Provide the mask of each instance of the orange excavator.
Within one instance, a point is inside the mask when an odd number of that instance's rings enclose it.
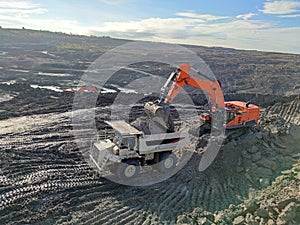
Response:
[[[211,105],[210,113],[204,113],[200,114],[200,119],[204,122],[206,129],[211,125],[212,118],[220,112],[222,112],[221,115],[226,115],[221,121],[225,123],[226,129],[232,129],[256,125],[259,118],[260,111],[259,107],[249,102],[237,101],[230,101],[224,102],[223,93],[219,81],[211,79],[201,74],[206,79],[200,79],[190,76],[190,72],[191,66],[188,64],[181,64],[179,69],[172,73],[162,88],[160,100],[157,103],[149,102],[145,104],[145,112],[152,118],[159,117],[163,123],[161,123],[168,132],[172,132],[173,127],[173,123],[170,118],[170,111],[168,106],[186,84],[202,90],[208,95]],[[171,82],[173,82],[169,91],[167,91]]]

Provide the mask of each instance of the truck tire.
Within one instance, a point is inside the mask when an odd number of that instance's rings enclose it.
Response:
[[[172,171],[176,166],[177,158],[175,154],[174,153],[166,152],[165,153],[161,153],[160,156],[159,163],[156,164],[156,169],[161,173],[166,173]]]
[[[131,179],[135,177],[139,174],[140,170],[140,165],[138,160],[129,160],[122,162],[118,167],[116,173],[117,171],[117,176],[121,179],[125,180],[127,179]]]

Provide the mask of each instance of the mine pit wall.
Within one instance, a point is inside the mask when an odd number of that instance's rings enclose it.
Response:
[[[235,204],[232,197],[225,209],[214,210],[212,211],[202,207],[198,207],[191,213],[184,214],[177,217],[177,224],[191,224],[195,223],[218,224],[299,224],[300,220],[300,129],[299,115],[300,117],[299,97],[295,97],[292,101],[283,103],[277,103],[267,108],[264,116],[257,127],[251,128],[243,133],[237,133],[236,137],[233,136],[231,141],[225,144],[212,167],[215,172],[219,168],[220,174],[227,177],[234,176],[234,183],[228,183],[223,186],[225,195],[229,193],[228,189],[233,189],[235,194],[241,193],[247,187],[247,193],[239,203]],[[244,195],[240,194],[240,198]]]

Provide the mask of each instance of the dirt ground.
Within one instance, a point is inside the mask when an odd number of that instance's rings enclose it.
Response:
[[[22,116],[22,110],[18,110],[14,101],[5,103],[7,107],[15,108],[16,115],[1,119],[0,130],[1,141],[0,145],[1,157],[0,180],[0,217],[4,224],[298,224],[300,208],[300,171],[299,167],[300,147],[300,98],[296,97],[290,101],[274,104],[266,108],[258,126],[237,131],[230,134],[213,164],[202,173],[197,170],[200,157],[198,153],[203,150],[200,145],[187,165],[175,175],[169,179],[154,185],[143,187],[133,187],[116,184],[102,177],[85,162],[74,141],[70,117],[72,112],[67,110],[70,103],[68,97],[51,92],[40,90],[38,94],[33,91],[33,95],[37,95],[41,98],[56,99],[47,109],[40,109]],[[98,127],[104,127],[103,120],[109,118],[110,114],[109,106],[97,108]],[[136,106],[136,115],[142,114],[142,106]],[[25,107],[27,101],[28,95],[21,105]]]
[[[82,75],[95,59],[108,50],[129,41],[119,40],[106,37],[98,38],[28,30],[0,29],[0,220],[0,224],[20,225],[29,224],[107,224],[134,224],[138,225],[167,224],[247,224],[260,225],[282,224],[296,225],[300,224],[300,106],[299,55],[274,53],[194,46],[185,46],[197,53],[205,61],[221,82],[226,100],[250,100],[262,108],[260,121],[257,126],[228,133],[217,157],[211,166],[203,172],[198,171],[199,162],[209,136],[192,139],[196,147],[190,160],[180,171],[170,178],[159,183],[141,187],[126,186],[112,182],[90,166],[84,159],[82,151],[76,144],[74,133],[90,134],[85,125],[93,119],[98,130],[106,128],[104,120],[111,119],[112,103],[116,96],[127,98],[142,98],[138,94],[112,93],[99,95],[96,103],[95,118],[82,118],[82,123],[73,125],[71,120],[74,94],[49,90],[44,87],[59,87],[59,90],[76,87]],[[110,78],[109,88],[114,88],[114,84],[124,87],[137,77],[130,71],[123,71]],[[145,72],[150,72],[167,77],[170,68],[163,67],[159,64],[152,62],[144,66]],[[199,90],[187,89],[198,111],[203,109],[203,105],[207,102]],[[132,107],[128,123],[143,115],[142,101]],[[80,143],[88,153],[93,136]],[[88,102],[95,93],[82,93],[82,97]],[[154,100],[157,96],[143,96],[143,101]],[[113,109],[122,111],[124,105],[116,104]],[[180,110],[188,110],[194,107],[185,105]],[[172,109],[172,116],[177,117],[176,110]]]

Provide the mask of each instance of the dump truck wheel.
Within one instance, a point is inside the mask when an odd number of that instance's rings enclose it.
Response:
[[[139,174],[140,168],[139,161],[137,160],[128,160],[120,164],[117,169],[117,174],[119,178],[124,179],[130,179],[137,176]]]
[[[160,172],[162,173],[166,173],[173,170],[176,166],[177,158],[175,154],[173,153],[161,153],[160,158],[160,162],[156,165],[156,169]]]

